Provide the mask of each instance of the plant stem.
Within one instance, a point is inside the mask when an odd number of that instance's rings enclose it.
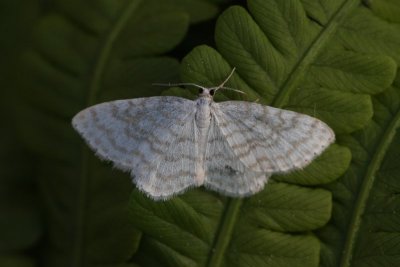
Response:
[[[211,252],[211,256],[207,265],[209,267],[217,267],[222,266],[223,260],[224,259],[226,250],[231,240],[232,235],[234,227],[240,213],[240,209],[243,202],[239,197],[238,199],[229,199],[227,204],[227,208],[223,216],[220,227],[219,226],[217,239],[215,242],[214,248]]]
[[[349,225],[346,237],[340,267],[350,267],[356,241],[359,232],[363,214],[364,214],[370,191],[375,181],[376,173],[379,169],[389,147],[392,142],[397,130],[400,126],[400,109],[399,109],[390,123],[375,151],[374,155],[368,167],[361,186],[355,205],[354,212]]]

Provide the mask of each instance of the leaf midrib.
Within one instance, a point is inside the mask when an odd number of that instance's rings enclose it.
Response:
[[[334,14],[325,27],[310,45],[303,55],[294,66],[292,72],[288,74],[288,79],[283,84],[279,93],[272,102],[271,105],[275,107],[282,107],[286,102],[288,97],[303,77],[305,72],[324,47],[327,41],[335,34],[336,30],[350,12],[359,4],[359,0],[354,0],[350,1],[345,1],[335,14]],[[238,219],[243,201],[244,200],[239,198],[237,199],[230,199],[226,205],[224,214],[221,221],[214,244],[214,246],[210,254],[210,258],[207,264],[208,267],[218,267],[223,266],[224,255],[231,239],[234,227]]]
[[[87,104],[87,106],[91,106],[96,103],[96,99],[101,88],[102,77],[104,77],[104,73],[111,54],[112,48],[120,33],[128,20],[140,4],[142,0],[133,0],[123,10],[119,18],[111,28],[104,40],[104,44],[100,50],[97,62],[94,66],[93,74],[89,84],[89,94]],[[86,146],[82,146],[81,152],[82,156],[82,172],[81,170],[77,210],[76,232],[75,237],[74,250],[71,261],[73,266],[79,267],[80,266],[84,266],[84,240],[86,227],[87,197],[88,188],[90,176],[89,167],[88,169],[91,152]]]
[[[364,178],[363,176],[361,187],[355,203],[354,210],[345,238],[344,248],[340,264],[340,267],[350,267],[353,256],[355,244],[358,236],[362,220],[362,217],[364,213],[371,189],[374,183],[376,178],[375,174],[379,169],[389,147],[396,133],[396,129],[400,127],[400,108],[399,108],[390,122],[386,130],[382,136],[381,141],[376,148],[372,158],[368,166]]]
[[[322,49],[325,48],[326,44],[335,33],[339,25],[341,25],[343,21],[347,16],[360,2],[359,0],[353,0],[349,1],[345,1],[342,5],[327,23],[325,28],[321,31],[315,39],[305,51],[297,62],[294,66],[292,70],[288,75],[288,79],[283,83],[282,88],[277,95],[273,101],[271,105],[278,108],[283,106],[287,101],[287,99],[291,93],[301,81],[304,75],[304,74],[311,64],[319,54]]]

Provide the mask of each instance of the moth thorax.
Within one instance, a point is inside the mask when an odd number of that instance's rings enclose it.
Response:
[[[199,98],[198,98],[196,102],[197,102],[196,119],[196,124],[198,128],[208,128],[210,123],[211,111],[210,106],[212,99],[207,97],[201,97]]]

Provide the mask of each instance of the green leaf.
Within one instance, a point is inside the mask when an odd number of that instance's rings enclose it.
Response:
[[[315,164],[311,164],[302,170],[297,170],[288,174],[276,176],[273,178],[276,180],[282,181],[290,183],[295,183],[305,185],[317,185],[331,182],[338,178],[345,172],[347,168],[351,158],[351,154],[350,150],[346,147],[333,144],[319,157],[315,159]]]
[[[309,90],[305,88],[299,88],[292,96],[286,108],[298,112],[308,114],[312,116],[317,117],[329,123],[332,129],[334,129],[337,134],[352,132],[365,126],[365,123],[371,119],[373,112],[370,96],[357,94],[347,92],[337,92],[323,88],[317,88]]]
[[[312,50],[306,55],[301,51],[302,47],[292,48],[291,43],[285,42],[279,45],[274,43],[282,42],[281,38],[275,37],[275,32],[268,38],[262,33],[260,28],[242,8],[234,7],[223,14],[217,23],[216,38],[217,44],[221,54],[226,54],[225,59],[220,58],[211,51],[196,51],[190,54],[184,70],[183,79],[207,85],[221,82],[229,69],[236,67],[240,77],[245,82],[237,82],[238,78],[233,77],[229,84],[247,93],[250,86],[254,92],[248,97],[253,100],[255,94],[261,98],[261,102],[268,104],[272,101],[278,102],[280,106],[297,111],[313,115],[327,122],[337,133],[347,133],[362,128],[372,117],[372,105],[368,96],[354,94],[354,92],[378,93],[389,86],[395,74],[395,64],[389,57],[340,52],[347,59],[340,62],[333,61],[329,62],[325,52],[313,62],[309,62],[316,53],[317,49]],[[262,18],[263,25],[268,26],[277,19],[270,15]],[[306,78],[303,84],[299,84],[305,73],[304,68],[311,68],[311,78]],[[280,32],[286,32],[288,36],[294,38],[296,33],[292,34],[285,22]],[[346,88],[341,87],[344,82],[338,83],[344,77],[352,77],[352,83],[347,83]],[[369,77],[371,73],[380,73],[381,80],[372,77],[360,81],[360,77]],[[315,73],[327,73],[320,80],[312,79]],[[258,11],[270,8],[274,5],[259,5],[262,7],[252,7]],[[308,42],[314,45],[313,40],[303,40],[303,36],[297,41],[301,44]],[[195,68],[193,61],[204,62],[203,67]],[[300,16],[301,8],[294,8],[294,17]],[[320,81],[324,79],[331,80],[329,87]],[[361,67],[363,62],[371,62],[368,66]],[[274,21],[268,23],[264,21],[267,17]],[[213,80],[206,81],[201,77],[209,77]],[[329,52],[335,55],[336,59],[339,51]],[[345,69],[339,67],[347,61]],[[340,71],[328,71],[338,67]],[[292,55],[295,50],[299,50],[297,55]],[[278,31],[278,26],[274,26],[274,30]],[[294,70],[289,67],[297,66]],[[325,85],[326,90],[320,89]],[[248,3],[257,3],[256,0]],[[330,41],[325,45],[329,47]],[[286,6],[281,9],[287,10]],[[311,33],[314,28],[310,27]],[[270,30],[272,26],[264,31]],[[200,47],[196,49],[207,49]]]
[[[375,114],[372,122],[364,129],[343,140],[354,154],[350,170],[339,180],[328,187],[334,193],[335,203],[333,216],[334,220],[320,232],[321,238],[327,243],[322,255],[323,266],[366,266],[391,266],[400,259],[399,249],[398,245],[400,229],[398,225],[399,217],[397,209],[399,186],[398,150],[399,136],[396,132],[400,124],[400,87],[396,86],[374,98],[374,108]]]
[[[42,266],[274,266],[370,266],[393,266],[398,258],[398,218],[396,209],[398,200],[397,134],[399,102],[398,83],[392,84],[400,58],[398,26],[382,20],[356,0],[338,1],[248,0],[248,10],[238,6],[230,7],[219,17],[215,31],[216,49],[200,45],[182,60],[181,76],[184,81],[210,86],[220,84],[234,66],[237,70],[227,85],[244,91],[246,95],[224,90],[214,100],[242,99],[298,111],[322,119],[336,131],[338,141],[306,168],[287,175],[275,175],[263,191],[250,198],[230,199],[203,189],[194,189],[167,202],[154,202],[135,189],[128,176],[99,161],[71,128],[70,119],[77,111],[95,103],[121,98],[170,94],[189,97],[197,94],[191,90],[172,88],[165,92],[160,88],[150,87],[152,82],[175,82],[178,78],[178,60],[163,56],[183,39],[189,22],[198,22],[213,16],[216,7],[207,3],[219,1],[181,0],[141,0],[103,1],[54,0],[33,31],[33,46],[23,54],[24,63],[14,86],[19,92],[15,107],[8,109],[16,114],[19,141],[34,157],[34,171],[29,169],[36,182],[43,208],[44,226],[37,218],[35,202],[27,195],[16,202],[31,212],[15,220],[16,229],[24,229],[16,239],[7,238],[2,242],[14,241],[13,250],[0,255],[0,265],[31,266],[33,261],[13,252],[25,247],[30,249],[45,230],[39,247],[34,248]],[[369,7],[386,18],[396,18],[392,14],[369,3]],[[13,190],[20,189],[18,182]]]
[[[364,266],[372,260],[375,266],[395,266],[400,259],[400,249],[399,245],[400,237],[400,227],[397,225],[400,218],[398,209],[400,202],[399,194],[400,190],[400,184],[398,180],[400,170],[398,165],[400,140],[400,136],[397,131],[390,148],[386,153],[385,158],[376,174],[376,180],[370,193],[368,199],[363,217],[363,222],[360,228],[355,248],[354,266]]]
[[[312,64],[309,71],[310,71],[306,77],[310,84],[317,84],[322,87],[331,89],[340,90],[347,92],[371,94],[375,94],[382,91],[382,85],[388,85],[388,81],[391,81],[395,75],[396,65],[394,61],[388,57],[361,54],[348,51],[330,51],[328,50],[321,54],[317,61]]]
[[[186,8],[169,1],[160,2],[155,0],[93,1],[89,4],[81,1],[56,0],[52,9],[36,23],[33,33],[33,46],[22,54],[24,79],[19,79],[17,87],[19,105],[14,109],[18,117],[16,124],[23,144],[35,157],[35,177],[43,204],[46,238],[38,250],[41,266],[128,266],[135,266],[127,263],[137,249],[142,234],[132,224],[128,212],[128,200],[133,186],[129,176],[112,169],[110,164],[101,163],[86,146],[71,126],[70,120],[79,110],[96,103],[117,98],[158,95],[162,89],[150,86],[153,82],[178,79],[179,64],[175,58],[160,56],[175,47],[183,38],[188,28],[189,18]],[[197,21],[207,18],[210,13],[197,12]]]
[[[400,19],[399,19],[398,15],[400,12],[400,8],[397,1],[395,0],[385,0],[381,1],[376,1],[371,4],[367,1],[366,2],[366,3],[374,12],[376,14],[380,17],[390,22],[400,23]]]
[[[33,259],[27,255],[24,255],[26,250],[37,244],[43,232],[43,228],[41,214],[39,207],[39,201],[36,190],[35,183],[29,175],[33,170],[32,158],[27,156],[27,152],[20,146],[15,137],[16,133],[12,129],[12,122],[8,121],[12,118],[5,116],[6,110],[2,108],[0,110],[2,122],[6,126],[1,133],[0,149],[0,244],[0,266],[33,266]]]
[[[273,266],[282,262],[287,258],[294,258],[290,262],[295,266],[304,266],[303,264],[317,264],[319,256],[319,244],[315,238],[305,235],[292,235],[288,233],[277,233],[283,229],[295,232],[313,229],[321,226],[329,219],[331,198],[330,194],[326,190],[301,188],[297,186],[277,183],[273,183],[267,187],[264,194],[260,194],[241,202],[237,200],[228,201],[220,197],[198,190],[192,190],[181,197],[162,203],[150,201],[139,192],[133,193],[131,206],[132,214],[136,219],[134,223],[147,234],[141,245],[141,249],[137,255],[137,260],[145,266],[199,266],[216,264],[224,254],[224,243],[231,238],[232,251],[228,252],[226,266],[243,266],[250,254],[254,262],[260,263],[267,261]],[[239,210],[234,209],[223,211],[227,203],[240,204],[240,218],[232,218]],[[231,229],[231,220],[236,224],[235,230]],[[226,224],[219,225],[221,219]],[[295,193],[298,198],[291,198]],[[256,246],[255,250],[250,246]]]
[[[357,12],[355,12],[348,18],[349,22],[345,27],[340,27],[338,31],[338,41],[348,50],[352,50],[370,54],[375,54],[389,56],[394,59],[397,65],[400,59],[400,55],[398,52],[398,47],[399,37],[397,34],[398,28],[398,24],[392,24],[379,18],[379,17],[372,15],[370,10],[364,7],[360,7]]]
[[[0,262],[1,266],[10,267],[32,267],[36,266],[33,260],[27,257],[15,256],[16,255],[11,255],[9,256],[0,256]]]
[[[326,187],[332,192],[334,200],[332,221],[318,233],[323,242],[321,253],[321,266],[372,266],[396,266],[400,258],[399,239],[400,228],[398,223],[399,219],[397,212],[399,185],[398,152],[399,140],[398,129],[400,125],[400,95],[399,76],[397,72],[396,79],[392,87],[382,93],[372,97],[373,111],[373,118],[365,127],[349,136],[339,136],[339,143],[350,148],[352,155],[352,160],[349,170],[337,181]],[[399,25],[390,23],[380,18],[364,7],[360,7],[360,12],[354,13],[349,18],[350,23],[349,27],[342,27],[338,32],[339,38],[347,49],[380,55],[388,55],[394,58],[398,65],[400,61],[398,54],[400,50]],[[378,9],[377,14],[385,18],[391,17],[382,13],[381,5],[389,4],[393,7],[390,12],[395,12],[400,6],[390,1],[379,1],[369,6],[374,10]],[[363,42],[362,46],[354,45]]]
[[[246,96],[227,91],[214,99],[221,100],[228,98],[258,100],[262,103],[298,111],[324,120],[340,135],[339,141],[369,124],[373,115],[373,103],[370,96],[380,94],[392,84],[396,71],[396,63],[388,55],[377,53],[366,53],[365,48],[358,50],[346,50],[347,40],[342,40],[341,27],[346,28],[352,19],[351,14],[364,13],[364,7],[358,5],[358,1],[344,1],[340,4],[328,2],[320,8],[307,2],[304,6],[297,1],[248,1],[250,15],[244,8],[236,6],[227,9],[218,19],[215,34],[217,50],[207,46],[198,46],[182,60],[182,80],[206,86],[220,85],[234,66],[236,70],[226,86],[242,90]],[[193,190],[166,203],[155,203],[146,199],[139,193],[133,193],[131,208],[136,219],[133,223],[145,233],[136,258],[143,266],[316,266],[330,258],[323,253],[320,260],[320,248],[325,246],[311,232],[326,224],[331,217],[332,203],[330,186],[316,186],[334,181],[347,170],[351,157],[347,143],[340,142],[341,145],[334,145],[305,169],[285,176],[281,175],[273,177],[280,183],[271,183],[260,193],[248,199],[226,199],[201,190]],[[168,92],[186,96],[189,91],[174,89]],[[211,215],[198,206],[212,208]],[[305,8],[314,7],[311,13]],[[318,20],[313,18],[314,13],[319,16]],[[328,9],[330,13],[320,13]],[[310,184],[313,188],[303,187]]]
[[[0,49],[2,53],[2,59],[0,65],[0,81],[1,85],[0,110],[0,119],[2,123],[0,135],[0,266],[11,267],[30,267],[35,265],[34,256],[28,251],[39,243],[43,233],[43,223],[40,208],[40,203],[35,184],[30,174],[34,171],[34,160],[21,145],[15,127],[15,117],[12,111],[14,106],[18,106],[18,102],[14,101],[12,97],[14,92],[15,76],[13,70],[18,66],[16,58],[21,50],[29,44],[28,34],[39,11],[38,1],[12,1],[0,3],[0,28],[3,34],[0,43]]]

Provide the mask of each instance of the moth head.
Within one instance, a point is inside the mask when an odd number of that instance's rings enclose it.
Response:
[[[214,95],[216,90],[215,88],[208,88],[200,87],[199,90],[199,95],[200,97],[204,97],[213,98]]]

